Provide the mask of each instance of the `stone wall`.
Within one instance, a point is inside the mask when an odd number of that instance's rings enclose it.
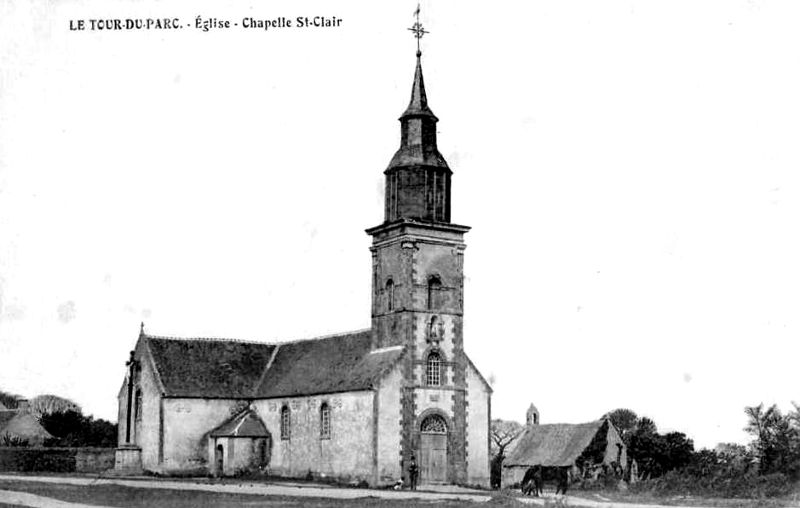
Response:
[[[471,485],[489,486],[490,476],[490,461],[489,442],[490,420],[490,393],[477,371],[470,365],[466,370],[467,390],[467,420],[468,424],[467,433],[467,483]]]
[[[213,439],[208,440],[208,453],[209,471],[215,474],[232,475],[246,471],[250,471],[258,466],[258,443],[264,439],[252,438],[248,438],[218,437]],[[217,464],[214,463],[216,454],[216,448],[221,445],[223,449],[223,471],[219,471]]]
[[[609,464],[616,461],[623,467],[627,467],[627,449],[621,437],[614,427],[610,423],[607,434],[607,444],[603,462]]]
[[[136,357],[141,363],[141,369],[135,386],[142,391],[142,406],[139,419],[135,415],[135,410],[132,420],[133,427],[132,438],[135,444],[142,449],[142,464],[145,469],[156,469],[160,462],[160,440],[161,426],[160,419],[161,391],[154,370],[153,364],[144,342],[142,340],[137,347]],[[135,395],[134,397],[134,409],[135,407]]]
[[[114,460],[115,450],[111,448],[61,448],[39,447],[0,447],[0,471],[29,472],[78,472],[93,473],[105,471],[114,467]]]
[[[374,461],[374,413],[373,409],[374,391],[364,391],[303,397],[291,397],[257,401],[253,402],[257,411],[272,436],[273,443],[269,472],[273,474],[294,477],[304,476],[309,473],[339,478],[345,481],[362,480],[373,483]],[[320,408],[322,403],[327,403],[330,409],[330,438],[320,437]],[[281,408],[285,405],[290,407],[291,437],[283,440],[280,433]]]
[[[529,466],[515,466],[513,467],[503,467],[501,475],[501,484],[503,488],[517,488],[521,482]]]
[[[113,468],[115,464],[115,449],[111,448],[82,448],[76,450],[75,463],[75,471],[80,472],[89,473],[102,472]]]
[[[163,448],[163,461],[157,468],[165,472],[183,470],[191,470],[208,465],[209,457],[207,450],[209,433],[239,411],[244,403],[235,399],[211,399],[165,398],[163,402],[163,423],[164,427]]]
[[[386,484],[392,484],[402,477],[401,418],[401,400],[402,370],[400,366],[396,366],[394,370],[384,378],[381,382],[377,397],[378,401],[376,409],[378,413],[377,454],[378,458],[377,469],[377,479],[373,482],[379,485]]]
[[[140,369],[134,378],[133,395],[132,399],[130,443],[126,442],[128,415],[128,391],[127,374],[118,396],[119,405],[118,416],[118,446],[133,444],[141,448],[142,466],[146,469],[157,470],[161,457],[160,445],[161,421],[161,390],[154,371],[153,363],[144,341],[140,338],[135,349],[135,359],[139,361]],[[142,390],[142,405],[137,419],[136,414],[136,390]]]

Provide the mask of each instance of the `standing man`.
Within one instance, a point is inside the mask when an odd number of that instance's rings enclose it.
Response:
[[[419,471],[415,461],[415,457],[416,456],[412,455],[408,470],[410,483],[410,490],[416,490],[418,473]]]

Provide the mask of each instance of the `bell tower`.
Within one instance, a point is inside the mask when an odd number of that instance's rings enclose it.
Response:
[[[418,48],[410,102],[400,118],[400,146],[385,171],[385,210],[383,223],[366,231],[372,238],[372,348],[377,349],[395,346],[404,346],[401,406],[401,467],[405,472],[411,457],[415,457],[420,466],[420,481],[458,483],[466,480],[466,377],[467,361],[463,347],[463,256],[466,246],[462,238],[471,228],[451,223],[451,170],[437,147],[437,118],[428,105],[422,72],[421,53]],[[418,20],[413,29],[418,40],[424,32]]]

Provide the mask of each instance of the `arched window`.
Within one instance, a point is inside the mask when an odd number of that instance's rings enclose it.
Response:
[[[435,352],[431,352],[427,359],[426,366],[426,384],[429,386],[439,386],[441,383],[441,359],[439,354]]]
[[[281,416],[280,425],[281,439],[286,440],[290,439],[291,435],[291,415],[290,410],[288,406],[283,406],[281,409]]]
[[[386,283],[387,306],[387,310],[390,311],[394,310],[394,284],[393,279],[389,278]]]
[[[134,408],[135,420],[141,420],[142,416],[142,393],[141,389],[137,388],[135,394]]]
[[[330,439],[330,408],[327,403],[323,403],[320,407],[320,439]]]
[[[424,433],[447,434],[447,424],[443,417],[437,414],[433,414],[426,417],[422,422],[420,426],[420,431]]]
[[[428,281],[427,294],[427,309],[431,310],[437,308],[437,301],[438,297],[437,295],[440,290],[442,285],[440,277],[434,275],[434,276],[429,277]]]

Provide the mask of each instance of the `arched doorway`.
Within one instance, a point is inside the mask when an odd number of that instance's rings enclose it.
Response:
[[[215,464],[216,466],[215,470],[217,475],[220,476],[224,473],[224,449],[222,444],[218,444],[215,449]]]
[[[268,466],[271,458],[271,449],[270,436],[265,437],[257,440],[257,460],[259,468],[263,469]]]
[[[422,422],[420,426],[420,483],[443,483],[447,481],[447,423],[442,416],[434,414],[426,417]]]

